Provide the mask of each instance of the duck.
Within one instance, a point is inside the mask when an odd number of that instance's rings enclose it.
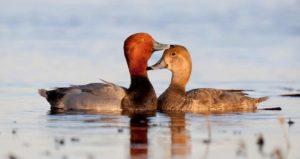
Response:
[[[192,69],[192,64],[191,57],[189,52],[184,46],[178,45],[171,45],[170,48],[165,50],[160,60],[155,64],[147,68],[147,70],[166,69],[170,70],[172,74],[170,85],[168,87],[158,98],[158,110],[165,111],[195,112],[212,113],[226,112],[235,111],[252,111],[257,109],[257,105],[262,102],[268,99],[268,97],[254,98],[249,97],[247,93],[242,90],[228,90],[209,88],[203,88],[193,89],[186,92],[186,86],[190,78],[191,73]]]
[[[97,83],[91,83],[83,85],[71,85],[68,87],[58,87],[50,90],[40,89],[39,88],[38,93],[47,100],[51,107],[51,111],[55,110],[59,111],[74,110],[101,111],[111,111],[115,112],[126,111],[132,112],[137,111],[157,110],[157,97],[154,89],[148,77],[147,70],[147,63],[153,53],[153,52],[169,48],[169,45],[160,43],[154,40],[150,34],[141,32],[143,33],[136,33],[131,35],[125,40],[123,49],[129,72],[131,81],[129,88],[127,88],[111,83],[105,81]]]

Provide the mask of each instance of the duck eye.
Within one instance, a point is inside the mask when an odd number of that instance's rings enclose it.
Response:
[[[177,54],[174,52],[172,52],[171,55],[174,56]]]

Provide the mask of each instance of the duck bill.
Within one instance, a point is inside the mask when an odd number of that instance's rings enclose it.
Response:
[[[170,45],[168,44],[163,44],[156,41],[154,41],[153,44],[153,50],[156,51],[164,50],[170,48]]]
[[[147,70],[154,70],[167,68],[168,65],[167,65],[163,59],[163,56],[157,63],[151,66],[147,67]]]

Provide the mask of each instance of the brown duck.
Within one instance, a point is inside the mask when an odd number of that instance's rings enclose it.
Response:
[[[190,76],[192,68],[192,64],[190,55],[188,51],[185,47],[178,45],[171,45],[170,49],[165,50],[163,55],[161,59],[154,65],[148,68],[148,70],[162,69],[165,68],[169,69],[172,73],[172,77],[171,82],[168,88],[162,93],[158,99],[158,109],[165,111],[173,111],[196,112],[219,112],[242,111],[248,111],[255,110],[258,104],[268,99],[268,97],[256,98],[252,98],[247,96],[247,94],[242,91],[234,90],[225,90],[209,88],[204,88],[194,89],[186,92],[185,88]]]

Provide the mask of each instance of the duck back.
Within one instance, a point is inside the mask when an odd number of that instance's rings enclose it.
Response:
[[[216,112],[216,113],[236,111],[252,111],[257,109],[257,104],[264,101],[268,99],[268,97],[254,98],[248,97],[246,93],[242,91],[216,89],[208,88],[194,89],[184,93],[175,89],[169,88],[158,98],[158,108],[163,111],[173,111],[196,112],[205,113],[209,112],[211,113]]]
[[[125,95],[125,88],[109,83],[93,83],[85,85],[73,85],[69,87],[63,87],[54,89],[48,91],[43,89],[39,90],[39,94],[47,99],[51,106],[51,110],[61,109],[64,110],[91,110],[106,111],[104,110],[111,111],[121,111],[121,100]]]

